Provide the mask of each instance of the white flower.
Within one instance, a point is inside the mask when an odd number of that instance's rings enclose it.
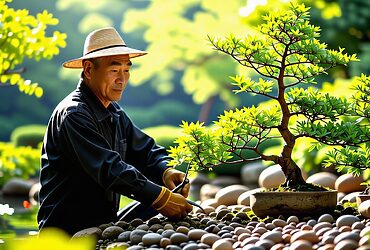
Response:
[[[9,214],[7,215],[12,215],[14,213],[14,209],[9,207],[9,205],[7,204],[0,204],[0,215]]]

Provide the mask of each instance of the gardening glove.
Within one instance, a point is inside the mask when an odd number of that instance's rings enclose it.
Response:
[[[181,194],[174,193],[172,192],[168,189],[164,187],[163,186],[160,194],[159,194],[157,198],[152,204],[153,207],[160,213],[172,219],[176,219],[178,220],[182,218],[186,217],[187,214],[192,211],[192,207],[187,201]]]
[[[162,177],[162,180],[164,184],[168,189],[173,190],[177,185],[181,184],[184,179],[185,175],[184,173],[173,168],[167,168],[164,173]],[[179,193],[183,195],[184,197],[188,197],[190,186],[190,185],[191,184],[187,183],[176,193]]]

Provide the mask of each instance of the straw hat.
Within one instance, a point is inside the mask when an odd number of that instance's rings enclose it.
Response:
[[[129,55],[130,58],[141,56],[147,54],[147,52],[127,47],[124,41],[117,31],[112,27],[108,27],[93,31],[87,36],[85,40],[84,47],[83,56],[76,59],[74,59],[64,62],[63,65],[66,68],[83,68],[82,60],[87,59],[99,57],[109,56],[116,55]]]

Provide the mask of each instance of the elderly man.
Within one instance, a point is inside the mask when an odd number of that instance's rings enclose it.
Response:
[[[54,227],[62,229],[72,235],[82,229],[122,219],[127,220],[134,218],[147,219],[159,213],[174,219],[180,219],[193,209],[186,199],[189,189],[188,183],[182,190],[181,195],[170,191],[183,180],[185,174],[172,168],[167,167],[168,157],[164,148],[156,145],[153,139],[137,128],[117,103],[120,99],[129,79],[132,58],[145,55],[146,52],[127,47],[124,41],[114,28],[109,27],[94,31],[87,36],[82,57],[65,62],[63,66],[67,68],[83,68],[81,78],[76,89],[58,104],[51,117],[44,139],[42,151],[40,181],[42,186],[40,192],[40,207],[38,215],[39,228]],[[117,215],[120,195],[124,195],[140,202],[130,206]]]

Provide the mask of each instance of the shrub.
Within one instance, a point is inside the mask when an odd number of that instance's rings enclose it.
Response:
[[[42,125],[24,125],[26,126],[21,126],[13,130],[11,134],[11,141],[14,145],[15,147],[24,146],[30,146],[33,148],[37,148],[39,144],[43,141],[44,134],[46,130],[46,126]]]

